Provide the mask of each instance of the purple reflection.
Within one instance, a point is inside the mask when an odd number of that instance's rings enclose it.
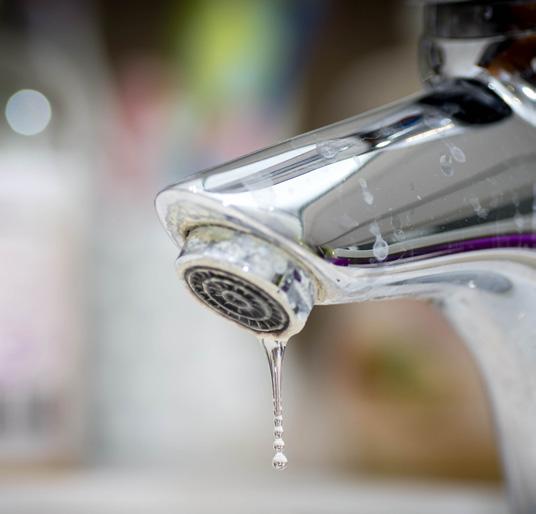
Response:
[[[429,255],[440,256],[458,253],[496,248],[536,248],[536,234],[528,233],[526,234],[509,234],[457,241],[419,248],[397,253],[390,254],[383,263]],[[372,258],[356,258],[334,257],[329,259],[329,262],[338,266],[347,266],[357,264],[380,264]]]

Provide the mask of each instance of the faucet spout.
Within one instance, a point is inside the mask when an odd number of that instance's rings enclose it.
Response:
[[[198,174],[159,193],[155,204],[162,223],[179,248],[178,271],[196,297],[218,313],[265,337],[289,336],[300,330],[314,304],[330,304],[409,296],[435,302],[464,338],[484,377],[492,404],[514,511],[518,514],[536,513],[536,314],[536,120],[536,2],[431,2],[425,5],[425,29],[421,49],[424,91],[369,113],[336,123]]]

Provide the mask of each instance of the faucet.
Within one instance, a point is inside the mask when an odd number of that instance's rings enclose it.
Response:
[[[419,52],[424,91],[384,107],[302,135],[272,147],[194,175],[160,192],[155,202],[160,221],[181,252],[176,263],[178,274],[199,301],[258,336],[287,339],[302,329],[313,306],[392,298],[413,297],[435,304],[461,335],[480,371],[489,396],[513,513],[536,514],[536,1],[435,1],[423,4],[424,23]]]

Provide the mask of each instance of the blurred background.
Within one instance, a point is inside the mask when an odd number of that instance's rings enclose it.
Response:
[[[272,512],[503,512],[500,475],[488,405],[474,365],[454,332],[430,305],[408,301],[316,308],[304,332],[290,342],[285,367],[286,438],[290,470],[276,476],[271,469],[271,395],[265,355],[254,338],[196,304],[174,276],[176,250],[156,220],[152,199],[159,190],[193,172],[415,92],[420,88],[416,57],[420,20],[420,6],[393,0],[356,1],[154,0],[150,1],[0,0],[0,425],[0,512]]]

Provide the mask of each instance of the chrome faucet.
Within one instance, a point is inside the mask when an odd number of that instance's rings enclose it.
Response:
[[[331,304],[399,297],[416,297],[436,304],[462,336],[475,359],[488,389],[513,510],[518,514],[536,513],[536,1],[461,2],[435,1],[424,4],[424,30],[420,51],[424,88],[421,93],[369,113],[339,122],[198,174],[159,193],[156,202],[159,218],[180,250],[177,270],[195,296],[220,314],[265,337],[287,338],[302,329],[314,304]]]

